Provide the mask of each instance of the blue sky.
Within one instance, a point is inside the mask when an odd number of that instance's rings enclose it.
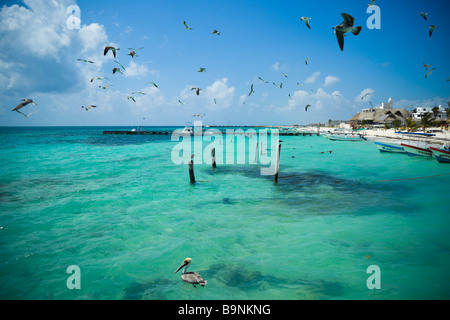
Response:
[[[450,67],[448,61],[449,42],[448,1],[394,1],[378,0],[374,3],[380,8],[381,29],[369,29],[366,23],[371,14],[366,12],[369,0],[329,1],[179,1],[27,0],[23,1],[6,1],[0,10],[0,126],[129,125],[184,125],[195,114],[205,114],[204,124],[261,125],[284,125],[326,122],[330,119],[347,120],[362,108],[380,105],[392,97],[395,108],[446,105],[450,98]],[[332,28],[341,23],[343,12],[351,14],[362,31],[358,36],[346,34],[344,51],[340,50]],[[80,7],[80,29],[70,29],[66,22],[70,15],[66,10],[71,4]],[[23,107],[24,113],[34,112],[28,118],[11,111],[23,98],[33,98],[39,104]],[[120,48],[115,59],[109,54],[103,57],[104,45],[113,45]],[[426,79],[422,63],[432,64],[437,69]],[[116,59],[127,69],[124,74],[112,74],[112,68],[117,66]],[[134,59],[127,55],[130,48],[143,48]],[[126,97],[135,91],[144,91],[146,95],[134,94],[136,103]],[[311,30],[299,18],[303,16],[310,17]],[[431,24],[438,26],[431,38],[427,35]],[[98,107],[87,112],[80,107],[93,104]],[[104,76],[110,79],[90,82],[91,77]],[[190,88],[194,86],[202,88],[198,97]],[[93,64],[78,62],[78,58],[93,60]],[[428,22],[420,16],[420,12],[428,12]],[[184,30],[184,20],[194,30]],[[220,31],[220,36],[210,34],[214,28]],[[105,90],[98,86],[107,84],[113,85]],[[201,67],[207,68],[203,74],[196,71]],[[283,82],[281,90],[273,85]],[[251,83],[255,92],[249,97]],[[305,104],[312,105],[306,112]],[[270,83],[263,83],[258,76]]]

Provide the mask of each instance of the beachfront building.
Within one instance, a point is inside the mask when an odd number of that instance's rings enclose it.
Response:
[[[448,119],[447,114],[445,108],[441,105],[439,105],[438,109],[434,113],[433,108],[429,107],[419,107],[414,110],[416,111],[412,113],[412,119],[416,121],[420,121],[423,115],[428,112],[433,114],[433,120],[440,121],[447,121]]]
[[[363,125],[363,124],[372,125],[375,127],[380,127],[386,124],[391,125],[393,121],[397,119],[401,121],[402,125],[406,124],[406,119],[411,117],[411,112],[410,112],[403,108],[399,109],[394,109],[393,103],[391,98],[389,98],[388,102],[383,104],[379,107],[363,109],[350,119],[350,123],[354,126]]]

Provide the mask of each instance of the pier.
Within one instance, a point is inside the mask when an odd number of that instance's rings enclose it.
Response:
[[[103,130],[103,135],[171,135],[173,131],[159,131],[139,130],[132,131],[130,130]],[[310,136],[315,135],[319,136],[320,134],[319,133],[307,132],[279,132],[279,136]],[[241,134],[242,133],[236,132],[232,133],[235,135]],[[222,134],[224,134],[223,131]]]

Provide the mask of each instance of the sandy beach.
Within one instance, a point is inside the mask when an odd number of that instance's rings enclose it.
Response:
[[[361,133],[366,137],[372,140],[380,140],[378,141],[385,140],[385,141],[392,140],[401,140],[405,138],[401,134],[395,133],[395,129],[390,129],[386,130],[382,129],[377,129],[373,130],[366,130]],[[445,143],[450,143],[450,131],[443,131],[441,132],[430,132],[436,135],[429,137],[428,136],[427,141],[432,144],[437,144],[441,145]],[[421,140],[425,140],[425,138],[420,138]]]

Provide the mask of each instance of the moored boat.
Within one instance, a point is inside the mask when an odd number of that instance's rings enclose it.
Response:
[[[366,138],[359,134],[346,133],[344,134],[333,134],[329,135],[329,140],[334,141],[359,141],[366,140]]]
[[[433,152],[429,149],[427,141],[420,141],[419,138],[422,137],[429,138],[427,137],[436,136],[433,134],[423,133],[401,132],[396,132],[408,136],[410,139],[416,136],[417,140],[413,142],[411,141],[407,143],[402,141],[401,145],[404,149],[407,155],[410,156],[420,156],[430,158],[434,157],[433,156]]]
[[[430,149],[437,160],[438,162],[443,163],[450,163],[450,148],[441,148],[431,147],[430,145],[429,149]]]
[[[380,152],[398,153],[402,153],[403,154],[407,152],[405,150],[401,145],[389,143],[391,144],[379,142],[374,142],[374,143],[378,148]]]

